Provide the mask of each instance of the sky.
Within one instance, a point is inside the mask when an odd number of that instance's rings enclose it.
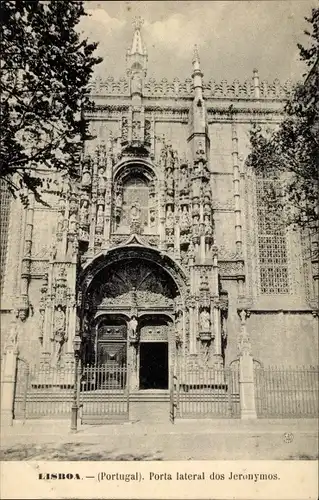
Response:
[[[283,82],[289,79],[295,81],[300,78],[306,69],[304,63],[299,61],[298,42],[304,43],[307,39],[303,33],[308,24],[304,19],[316,5],[315,0],[213,1],[182,1],[85,1],[86,11],[90,14],[81,21],[80,31],[92,41],[100,42],[96,53],[105,59],[96,69],[96,74],[103,78],[109,76],[118,77],[125,74],[126,66],[125,57],[127,48],[131,43],[133,32],[132,22],[135,16],[141,16],[144,20],[142,36],[148,52],[148,77],[173,79],[175,76],[181,79],[190,78],[192,69],[191,63],[194,45],[197,44],[200,56],[202,70],[206,80],[242,80],[250,79],[254,68],[258,69],[261,80],[273,81],[277,77]]]

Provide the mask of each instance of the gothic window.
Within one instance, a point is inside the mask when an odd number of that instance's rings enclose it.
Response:
[[[123,184],[123,217],[126,224],[130,223],[132,207],[136,202],[139,206],[140,214],[140,218],[142,226],[148,225],[149,194],[149,187],[147,181],[142,175],[138,176],[136,175],[127,179]]]
[[[7,185],[2,179],[0,182],[0,196],[1,200],[0,209],[0,260],[1,292],[2,294],[5,273],[6,259],[7,248],[8,240],[9,220],[10,210],[10,194],[8,190]]]
[[[285,294],[289,293],[288,269],[287,246],[284,223],[280,220],[280,215],[271,211],[265,200],[270,189],[273,190],[276,182],[275,180],[258,176],[257,181],[257,213],[259,262],[261,294]]]

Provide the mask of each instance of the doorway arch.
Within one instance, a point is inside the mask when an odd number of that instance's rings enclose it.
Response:
[[[186,287],[186,280],[176,263],[172,262],[164,255],[151,248],[134,246],[128,246],[112,250],[86,267],[87,274],[82,276],[82,331],[87,347],[87,355],[85,362],[103,363],[113,359],[123,362],[123,354],[126,347],[126,359],[130,380],[130,389],[167,389],[169,384],[168,375],[170,365],[176,354],[176,304],[180,305],[183,300]],[[137,317],[137,326],[135,334],[130,331],[130,320]]]

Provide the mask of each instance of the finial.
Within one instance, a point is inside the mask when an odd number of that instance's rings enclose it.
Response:
[[[132,23],[135,30],[140,30],[144,23],[144,21],[140,16],[136,16],[133,20],[133,22]]]
[[[198,51],[198,47],[196,43],[194,46],[193,61],[192,61],[193,63],[196,62],[200,63],[199,53]]]

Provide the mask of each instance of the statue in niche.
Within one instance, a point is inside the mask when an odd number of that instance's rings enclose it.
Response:
[[[208,236],[212,235],[212,228],[210,218],[208,215],[204,215],[205,235],[206,234]]]
[[[66,319],[65,312],[62,306],[58,305],[55,311],[54,322],[54,328],[53,335],[51,339],[53,343],[52,360],[52,366],[57,366],[60,360],[61,356],[62,348],[64,344],[67,340],[66,329]]]
[[[138,74],[134,74],[132,77],[131,84],[131,93],[142,93],[142,79]]]
[[[138,222],[140,219],[141,211],[139,202],[135,201],[131,206],[130,215],[132,223],[133,222]]]
[[[82,186],[85,187],[89,187],[91,184],[91,175],[89,171],[90,169],[89,161],[86,161],[85,164],[83,171],[82,178]]]
[[[188,209],[184,206],[182,210],[181,217],[180,225],[182,232],[184,232],[188,231],[189,227],[189,218],[187,210]]]
[[[123,199],[122,191],[120,190],[118,190],[117,194],[116,192],[115,202],[115,206],[116,208],[120,208],[122,207]]]
[[[156,211],[152,210],[150,212],[150,227],[154,227],[156,222],[155,212]]]
[[[104,220],[103,209],[102,205],[100,205],[98,206],[97,215],[97,226],[99,227],[103,227]]]
[[[195,215],[193,218],[193,235],[195,236],[199,236],[200,231],[199,230],[199,215]]]
[[[168,191],[171,192],[173,191],[174,185],[173,175],[173,171],[170,167],[166,169],[166,186]]]
[[[172,229],[174,226],[174,215],[170,206],[167,212],[166,219],[166,228],[168,229]]]
[[[98,185],[99,191],[104,192],[105,190],[106,184],[104,172],[104,168],[102,167],[100,167],[98,173]]]
[[[70,215],[69,224],[69,232],[72,233],[76,233],[77,227],[77,218],[75,213],[73,213]]]
[[[86,225],[88,224],[89,212],[89,203],[87,199],[83,199],[82,204],[80,211],[80,220],[81,224]]]
[[[200,327],[202,332],[209,332],[210,330],[210,314],[208,310],[207,309],[203,309],[200,314]]]
[[[180,186],[180,190],[187,190],[188,188],[188,181],[187,170],[186,168],[182,168],[181,171]]]
[[[178,312],[176,316],[175,323],[176,339],[176,343],[180,345],[182,343],[183,331],[183,323],[182,318],[183,320],[183,316],[182,312]]]
[[[127,324],[128,332],[128,336],[130,340],[137,340],[137,333],[138,321],[135,315],[133,315]]]

